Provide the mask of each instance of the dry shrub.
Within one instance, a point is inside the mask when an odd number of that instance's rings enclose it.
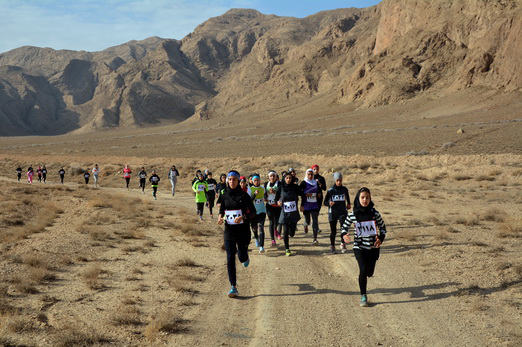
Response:
[[[476,176],[475,179],[477,181],[494,181],[495,179],[495,177],[484,175],[478,175],[480,176]]]
[[[142,323],[141,318],[140,320],[141,313],[139,309],[133,306],[127,306],[119,306],[113,314],[111,318],[111,323],[116,326],[129,325],[141,325]]]
[[[151,321],[146,327],[144,331],[144,336],[149,340],[153,340],[157,339],[160,332],[172,334],[176,333],[182,330],[182,320],[179,314],[175,312],[171,311],[166,311],[154,316],[153,316]]]
[[[202,225],[194,224],[190,223],[180,223],[178,230],[182,233],[189,236],[201,236],[205,235],[204,231],[202,230],[201,229]]]
[[[25,316],[18,316],[8,315],[6,316],[0,317],[1,324],[2,330],[6,332],[19,334],[33,331],[37,329],[31,317]]]
[[[42,268],[49,269],[50,267],[46,260],[45,260],[40,256],[33,254],[28,254],[30,255],[25,255],[21,256],[21,263],[25,264],[32,267]]]
[[[117,235],[122,239],[143,239],[145,236],[143,231],[132,227],[131,228],[130,230],[117,231],[113,232]]]
[[[101,197],[94,197],[87,202],[87,206],[91,208],[112,208],[113,206],[111,202],[107,199],[105,199]]]
[[[496,208],[491,208],[487,210],[481,215],[481,219],[487,221],[491,221],[495,222],[500,223],[504,222],[506,218],[506,213]]]
[[[89,235],[91,238],[92,239],[96,241],[104,241],[112,239],[107,231],[103,230],[99,230],[93,229],[89,231]]]
[[[99,289],[101,288],[100,283],[100,275],[102,272],[101,266],[97,265],[91,265],[83,270],[81,274],[81,276],[85,283],[89,288],[94,290]]]
[[[453,176],[453,179],[457,181],[459,181],[470,180],[472,177],[468,175],[462,174],[457,175]]]
[[[56,278],[57,278],[55,274],[45,269],[41,268],[30,268],[28,272],[29,279],[35,283],[40,284],[56,280]]]
[[[415,177],[419,180],[425,181],[429,181],[429,178],[424,174],[417,174]]]
[[[461,232],[457,229],[451,226],[448,226],[447,229],[448,232],[451,233],[458,233]]]
[[[188,258],[181,258],[173,265],[176,267],[198,267],[198,265],[192,259]]]
[[[443,229],[437,229],[437,231],[433,235],[436,240],[445,240],[449,239],[449,235],[447,231]]]
[[[401,230],[401,231],[397,233],[397,238],[402,239],[408,241],[416,241],[417,237],[418,236],[416,232],[411,230]]]
[[[504,238],[521,238],[522,236],[522,218],[510,218],[512,219],[505,220],[497,229],[499,237]]]
[[[419,226],[424,224],[423,223],[421,220],[417,219],[411,219],[409,223],[411,225]]]
[[[26,277],[22,278],[21,277],[17,277],[12,279],[12,281],[14,285],[15,290],[21,293],[28,294],[38,294],[39,292],[37,288],[35,287],[34,283],[35,282],[30,279]]]
[[[83,327],[85,328],[68,326],[57,330],[57,334],[54,338],[54,346],[59,347],[69,347],[92,346],[98,346],[113,342],[108,338],[101,334],[93,327]]]
[[[362,162],[364,163],[359,163],[358,166],[359,169],[364,171],[368,169],[373,165],[367,162]]]
[[[455,221],[456,224],[460,224],[468,226],[475,226],[480,224],[480,221],[478,217],[477,216],[469,215],[467,216],[461,216],[456,218]]]

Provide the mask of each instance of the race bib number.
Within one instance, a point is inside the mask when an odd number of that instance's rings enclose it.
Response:
[[[288,202],[284,202],[283,204],[284,210],[285,213],[289,213],[297,211],[297,206],[296,202],[292,201]]]
[[[276,194],[268,194],[267,196],[268,200],[267,198],[269,204],[272,205],[276,204],[275,198]]]
[[[215,185],[213,184],[208,184],[208,190],[214,190],[215,189]]]
[[[317,195],[316,193],[312,193],[312,196],[307,196],[307,202],[313,203],[317,202]]]
[[[153,183],[158,182],[158,178],[154,177],[152,177],[152,181]]]
[[[259,205],[263,204],[264,200],[263,202],[263,199],[255,199],[254,202],[254,204]]]
[[[145,174],[141,174],[140,177],[141,178],[143,179],[147,177],[146,176]]]
[[[206,191],[205,190],[205,185],[198,185],[197,188],[198,192]]]
[[[235,220],[238,217],[242,217],[242,211],[240,210],[226,210],[225,213],[226,224],[232,225],[243,224],[243,218],[240,223],[236,223]]]
[[[345,201],[345,197],[344,194],[339,194],[341,195],[332,195],[331,200],[334,202],[343,202]]]
[[[357,237],[361,237],[376,236],[377,234],[376,222],[374,221],[366,221],[364,222],[359,222],[355,223],[355,229],[356,235]]]

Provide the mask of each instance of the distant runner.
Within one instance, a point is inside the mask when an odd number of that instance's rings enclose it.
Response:
[[[42,181],[42,170],[40,166],[38,166],[37,170],[38,182],[41,183]]]
[[[145,187],[146,183],[147,174],[144,167],[142,167],[140,171],[137,176],[138,176],[140,184],[140,188],[142,189],[142,194],[144,194]]]
[[[193,184],[192,188],[195,193],[195,200],[196,202],[197,214],[202,222],[203,220],[203,216],[204,206],[206,201],[206,194],[208,191],[208,185],[204,178],[203,173],[200,171],[198,174],[198,178]]]
[[[85,184],[88,185],[90,176],[90,172],[89,174],[88,170],[85,170],[83,175],[85,180]]]
[[[174,164],[169,171],[168,174],[168,178],[171,184],[172,188],[172,196],[175,196],[175,191],[178,175],[179,177],[179,173]]]
[[[207,177],[206,182],[207,180],[208,190],[206,195],[207,201],[207,207],[209,208],[209,212],[212,219],[213,217],[213,208],[214,206],[217,193],[217,182],[216,180],[212,178],[212,174],[209,170],[207,173]]]
[[[153,190],[153,194],[154,200],[157,200],[157,194],[158,186],[160,181],[160,177],[158,176],[154,170],[153,169],[152,174],[149,179],[151,186]]]
[[[22,174],[22,170],[23,171],[21,167],[19,165],[16,170],[17,174],[17,178],[18,182],[20,182]]]
[[[32,184],[33,180],[34,172],[32,167],[31,166],[28,170],[27,175],[29,184]]]
[[[58,174],[59,173],[61,184],[64,184],[64,181],[65,171],[63,167],[59,170]]]
[[[252,178],[253,184],[250,188],[251,190],[251,197],[253,201],[256,211],[255,223],[258,234],[256,240],[256,247],[259,247],[259,253],[265,253],[264,244],[265,237],[264,226],[266,218],[265,193],[265,188],[261,184],[261,180],[259,174],[254,174]]]
[[[130,183],[131,175],[132,171],[128,165],[129,164],[126,164],[123,170],[123,178],[125,179],[126,183],[126,187],[129,191],[130,189],[129,185]]]
[[[46,184],[46,182],[47,170],[45,164],[42,168],[42,176],[44,184]]]
[[[94,187],[97,188],[99,176],[100,170],[98,166],[98,164],[95,164],[94,168],[92,169],[92,173],[94,181]]]
[[[276,238],[279,236],[277,231],[281,209],[276,199],[276,195],[280,187],[280,183],[277,178],[277,174],[275,171],[271,170],[268,174],[269,181],[265,183],[266,199],[266,209],[269,220],[269,232],[271,240],[272,247],[276,247]]]

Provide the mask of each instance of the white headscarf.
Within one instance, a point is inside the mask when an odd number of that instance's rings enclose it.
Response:
[[[309,181],[307,174],[309,173],[307,172],[312,172],[312,178],[313,176],[313,170],[311,169],[307,169],[305,174],[304,181],[309,184],[313,186],[316,186],[317,184],[317,180],[313,178],[310,180]]]

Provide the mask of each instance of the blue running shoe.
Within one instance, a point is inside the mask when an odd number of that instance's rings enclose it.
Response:
[[[250,261],[248,258],[246,261],[242,263],[245,268],[249,266]]]
[[[239,293],[238,292],[237,288],[234,286],[233,285],[228,293],[228,297],[230,298],[234,298],[237,297]]]
[[[363,307],[368,307],[368,304],[367,295],[365,294],[361,296],[360,306]]]

